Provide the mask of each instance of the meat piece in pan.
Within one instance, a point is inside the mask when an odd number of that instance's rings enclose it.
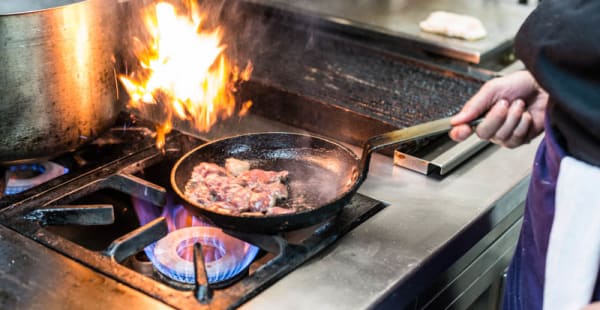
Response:
[[[248,161],[240,160],[233,158],[227,158],[225,164],[225,169],[230,173],[235,176],[238,176],[243,173],[249,170],[250,170],[250,164]]]
[[[247,171],[240,174],[238,178],[244,182],[245,182],[251,186],[255,185],[260,186],[265,184],[276,183],[281,182],[286,180],[288,176],[288,171],[278,171],[280,172],[272,171],[267,171],[259,169],[252,169]]]
[[[230,214],[240,214],[246,212],[256,214],[275,214],[294,213],[295,209],[276,207],[276,203],[288,199],[288,190],[285,182],[288,176],[288,171],[269,171],[258,169],[250,169],[250,162],[230,158],[226,160],[225,169],[213,163],[202,162],[193,168],[192,175],[185,187],[185,195],[190,199],[210,209]]]

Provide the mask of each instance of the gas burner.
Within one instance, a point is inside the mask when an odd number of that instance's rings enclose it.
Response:
[[[224,233],[218,228],[203,226],[194,226],[176,230],[170,233],[155,244],[145,249],[146,253],[158,271],[169,278],[180,282],[192,284],[195,280],[193,257],[193,245],[198,242],[202,244],[209,284],[219,283],[229,280],[247,268],[257,255],[258,248],[240,240],[234,238]]]
[[[53,162],[43,162],[41,163],[16,165],[8,167],[5,174],[6,182],[6,187],[4,191],[4,195],[13,195],[19,193],[36,186],[63,175],[69,172],[69,169]]]
[[[213,287],[226,285],[234,278],[245,270],[255,258],[259,251],[257,247],[226,234],[221,229],[211,226],[201,218],[194,216],[182,205],[174,202],[174,194],[170,192],[167,195],[167,204],[161,209],[145,201],[138,199],[133,199],[133,205],[141,225],[143,225],[159,217],[165,217],[168,226],[169,234],[158,241],[148,246],[144,249],[147,256],[161,276],[162,280],[175,281],[174,285],[184,288],[189,284],[195,284],[193,249],[194,243],[201,243],[207,272],[208,281]]]

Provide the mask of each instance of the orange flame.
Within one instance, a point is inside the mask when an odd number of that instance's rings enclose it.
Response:
[[[237,83],[248,80],[252,70],[250,62],[241,73],[238,67],[229,63],[223,53],[226,47],[221,43],[222,32],[220,27],[210,31],[203,28],[201,15],[197,6],[188,6],[189,14],[178,14],[173,5],[163,2],[155,4],[154,10],[147,10],[145,14],[145,23],[151,39],[149,44],[136,53],[142,69],[129,75],[121,75],[119,78],[130,96],[130,107],[142,110],[148,105],[160,104],[165,106],[165,122],[157,127],[157,147],[163,147],[165,135],[171,131],[173,116],[189,121],[200,131],[206,132],[220,119],[228,118],[235,113],[236,103],[234,95]],[[252,102],[248,101],[242,104],[240,115],[245,115]]]

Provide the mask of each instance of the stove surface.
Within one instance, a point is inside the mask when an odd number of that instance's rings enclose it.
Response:
[[[0,305],[7,309],[46,309],[51,308],[74,309],[106,308],[115,309],[171,309],[167,305],[116,280],[99,273],[92,268],[70,259],[3,226],[0,226],[0,266],[2,266],[0,273]]]
[[[160,216],[142,221],[135,208],[155,208],[160,211],[174,197],[168,181],[171,168],[177,158],[203,141],[177,132],[170,135],[164,150],[156,150],[151,132],[143,127],[118,125],[96,141],[72,153],[58,157],[52,161],[68,169],[67,173],[18,194],[5,196],[0,199],[0,240],[1,244],[0,259],[3,265],[0,305],[12,308],[40,308],[44,305],[69,305],[74,307],[123,308],[134,306],[189,308],[236,308],[268,287],[333,243],[347,232],[384,207],[382,202],[357,194],[338,216],[324,223],[303,230],[272,235],[249,234],[230,231],[216,243],[201,241],[205,256],[194,252],[179,261],[190,261],[205,268],[194,268],[195,280],[191,283],[170,279],[147,259],[148,247],[169,247],[168,242],[156,243],[169,233],[167,218]],[[217,247],[225,242],[223,238],[242,240],[254,246],[258,254],[242,272],[227,282],[211,281],[206,272],[228,252]],[[189,214],[183,222],[199,222]],[[132,119],[123,117],[128,123]]]
[[[256,78],[240,95],[256,97],[255,106],[250,115],[240,119],[234,118],[217,125],[207,134],[201,134],[181,124],[174,124],[180,131],[170,135],[164,150],[155,149],[152,126],[124,115],[114,128],[93,142],[76,151],[56,157],[51,161],[69,170],[64,174],[18,194],[0,197],[0,241],[10,244],[0,254],[0,262],[14,267],[4,269],[0,286],[0,303],[7,308],[32,308],[72,306],[80,308],[80,302],[88,300],[86,290],[101,293],[111,297],[86,306],[120,308],[131,304],[180,308],[235,308],[265,290],[311,258],[320,259],[319,253],[326,249],[384,207],[384,203],[358,193],[335,219],[304,230],[276,235],[255,235],[226,231],[230,235],[260,248],[257,258],[231,283],[221,285],[209,284],[201,255],[194,251],[192,257],[196,279],[193,284],[176,283],[165,278],[149,264],[143,254],[146,247],[168,234],[167,220],[161,216],[141,226],[132,199],[139,199],[159,208],[167,204],[169,171],[175,160],[196,145],[220,137],[248,132],[273,131],[312,132],[357,145],[369,136],[446,115],[457,110],[461,97],[447,105],[436,96],[437,110],[422,104],[443,89],[453,89],[452,95],[464,96],[476,90],[481,81],[443,71],[408,60],[326,36],[313,46],[283,55],[286,46],[263,53],[262,63],[257,59]],[[425,97],[408,96],[388,91],[397,85],[405,85],[394,79],[386,80],[385,76],[400,76],[408,88]],[[30,268],[31,254],[38,259],[48,256],[48,269]],[[276,57],[297,65],[275,72],[276,65],[267,61]],[[440,83],[426,83],[412,78],[417,75]],[[291,46],[315,39],[312,33]],[[43,292],[37,293],[30,291],[33,283]],[[60,282],[60,294],[53,293]],[[273,79],[283,84],[273,86]],[[388,113],[391,106],[397,113]],[[392,114],[403,118],[390,119]],[[282,33],[286,41],[291,36]],[[352,66],[356,59],[362,60]]]

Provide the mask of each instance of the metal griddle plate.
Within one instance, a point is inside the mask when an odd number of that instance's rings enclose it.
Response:
[[[428,64],[411,60],[405,57],[381,52],[360,44],[324,34],[308,34],[302,31],[287,30],[273,33],[268,37],[268,48],[261,50],[255,58],[253,78],[277,89],[281,89],[352,111],[397,128],[409,127],[426,121],[430,121],[450,116],[459,111],[462,106],[479,88],[483,81],[443,70]],[[269,102],[269,109],[277,109],[276,105],[286,106],[287,102]],[[256,105],[261,105],[260,96],[255,96]],[[296,39],[289,40],[290,35]]]
[[[331,0],[327,1],[313,0],[294,1],[286,0],[251,0],[251,2],[320,17],[351,32],[355,30],[365,31],[397,38],[401,40],[410,40],[428,51],[478,64],[482,58],[496,50],[509,47],[520,26],[533,8],[532,6],[517,5],[517,0],[511,1],[491,0],[493,1],[453,0],[371,1],[354,1],[349,5],[347,0]],[[467,41],[424,32],[419,29],[419,22],[423,20],[432,12],[440,10],[470,15],[479,18],[489,34],[485,38],[477,41]]]

